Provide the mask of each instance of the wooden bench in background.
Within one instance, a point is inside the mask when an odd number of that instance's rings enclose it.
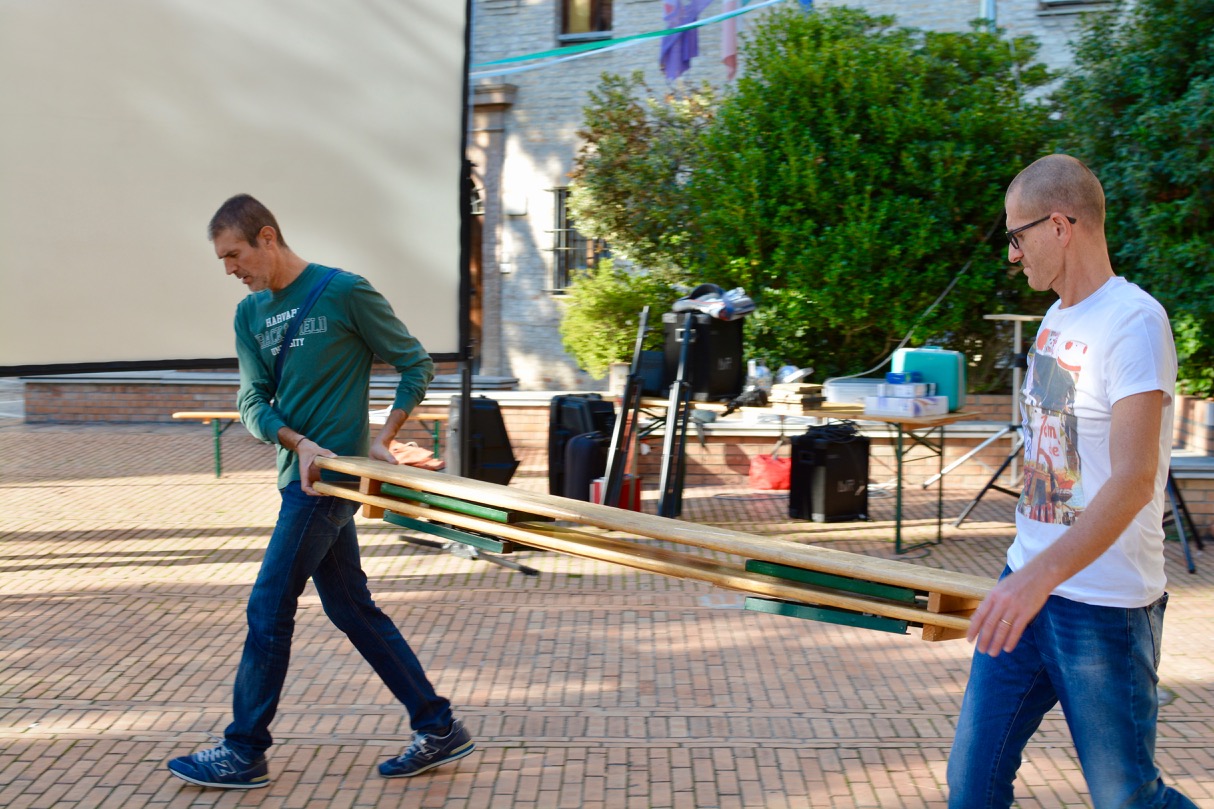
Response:
[[[214,448],[214,470],[217,478],[222,476],[222,457],[221,436],[232,425],[241,421],[241,417],[239,411],[179,411],[172,414],[174,420],[190,420],[212,425]],[[445,412],[435,414],[417,414],[410,416],[410,420],[431,423],[431,432],[433,443],[433,452],[436,457],[441,457],[441,426],[449,417]],[[382,424],[387,413],[381,411],[371,411],[371,422]]]
[[[222,476],[222,464],[221,435],[233,424],[241,421],[240,413],[236,411],[181,411],[172,413],[172,418],[176,420],[193,420],[212,425],[214,445],[214,464],[215,474],[217,478]]]

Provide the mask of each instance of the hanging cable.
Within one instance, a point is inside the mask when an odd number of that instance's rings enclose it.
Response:
[[[894,354],[909,342],[915,330],[948,295],[968,270],[978,255],[977,250],[987,243],[1005,217],[1001,210],[998,215],[976,249],[974,253],[966,263],[956,274],[946,287],[940,294],[914,322],[900,343],[884,358],[875,366],[868,370],[845,376],[835,377],[832,379],[851,379],[865,376],[878,370],[890,362]]]

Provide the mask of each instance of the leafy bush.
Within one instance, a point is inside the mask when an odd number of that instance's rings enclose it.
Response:
[[[1049,298],[1034,295],[1007,260],[999,230],[1004,190],[1017,171],[1043,153],[1051,132],[1046,103],[1025,101],[1025,94],[1049,80],[1031,39],[1004,40],[989,32],[935,33],[893,27],[893,20],[838,6],[813,15],[787,8],[767,14],[742,48],[746,74],[718,104],[703,91],[659,101],[638,81],[606,77],[586,112],[586,148],[579,158],[575,183],[580,226],[610,240],[616,252],[685,281],[746,288],[760,308],[746,323],[749,354],[814,367],[826,375],[864,370],[886,355],[969,261],[973,264],[931,316],[916,328],[915,338],[961,349],[984,362],[971,379],[978,390],[990,384],[1007,343],[984,313],[1044,311]]]
[[[639,322],[639,315],[645,305],[651,306],[650,325],[659,327],[646,336],[645,349],[661,349],[662,337],[659,319],[680,295],[664,281],[645,273],[631,273],[618,267],[610,260],[601,260],[596,267],[576,276],[567,291],[566,309],[560,327],[564,348],[590,376],[601,379],[606,376],[611,362],[631,361]]]
[[[1005,345],[983,314],[1042,310],[1018,273],[1007,272],[1006,245],[998,231],[1005,187],[1017,171],[1043,151],[1049,130],[1047,106],[1022,100],[1024,92],[1048,80],[1044,67],[1029,65],[1037,49],[1030,40],[1008,42],[989,32],[939,33],[892,27],[892,20],[843,7],[808,15],[789,9],[770,15],[745,48],[747,73],[721,105],[688,191],[701,213],[698,265],[727,267],[725,284],[753,289],[773,328],[752,328],[752,337],[770,353],[831,373],[863,371],[885,357],[968,261],[973,263],[941,305],[916,330],[915,337],[983,356],[988,370]]]
[[[1136,4],[1089,17],[1076,51],[1076,69],[1054,96],[1067,125],[1066,148],[1094,169],[1106,189],[1107,231],[1116,270],[1154,295],[1170,313],[1177,341],[1182,389],[1202,397],[1214,394],[1214,207],[1214,4],[1206,0],[1139,0]]]
[[[702,134],[711,123],[717,102],[712,87],[704,86],[682,95],[672,94],[659,102],[638,71],[628,78],[605,74],[585,110],[585,125],[579,134],[583,142],[571,179],[572,189],[569,205],[582,233],[609,241],[615,254],[646,267],[650,271],[676,276],[697,214],[683,189],[692,172]]]

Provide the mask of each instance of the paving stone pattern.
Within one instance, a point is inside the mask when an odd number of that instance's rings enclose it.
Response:
[[[451,697],[480,747],[472,757],[414,779],[382,780],[373,767],[408,744],[408,718],[342,636],[328,623],[310,587],[298,615],[293,658],[270,753],[272,786],[246,793],[201,790],[170,777],[165,760],[204,745],[227,724],[232,680],[244,633],[244,604],[276,512],[272,451],[237,429],[225,435],[225,476],[213,478],[210,430],[199,425],[31,426],[0,420],[0,804],[17,809],[124,807],[764,807],[942,807],[945,763],[972,651],[964,641],[942,643],[743,611],[737,594],[546,552],[520,553],[519,560],[542,571],[536,578],[401,542],[399,529],[365,520],[360,529],[371,589],[413,644],[440,690]],[[1187,574],[1175,544],[1168,547],[1172,594],[1160,679],[1167,703],[1161,712],[1158,758],[1166,774],[1202,806],[1214,807],[1214,630],[1214,561],[1198,556],[1198,575]],[[782,495],[734,489],[698,488],[686,492],[684,518],[892,558],[892,497],[878,489],[871,500],[874,522],[823,525],[788,521]],[[1086,806],[1085,789],[1063,719],[1052,713],[1027,751],[1018,790],[1020,807]],[[1011,533],[1011,498],[991,493],[963,529],[946,529],[945,543],[903,556],[920,564],[994,576]],[[910,485],[909,530],[915,536],[931,535],[934,502]],[[515,485],[544,490],[543,451],[528,451]],[[949,492],[947,513],[955,514],[974,492]]]

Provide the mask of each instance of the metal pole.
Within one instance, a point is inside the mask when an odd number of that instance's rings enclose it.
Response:
[[[695,340],[694,313],[688,313],[684,316],[676,378],[670,388],[664,427],[662,466],[658,510],[659,516],[677,518],[681,512],[683,469],[679,455],[685,451],[685,434],[689,409],[690,385],[687,379],[690,358]],[[676,339],[680,338],[680,332],[676,327]]]
[[[989,31],[994,32],[997,26],[997,4],[996,0],[980,0],[980,18],[987,21]]]
[[[1020,412],[1020,401],[1023,373],[1019,363],[1019,356],[1023,353],[1022,336],[1022,320],[1013,320],[1014,334],[1014,356],[1012,380],[1011,412],[1011,419],[1010,424],[1018,424],[1021,417]],[[1019,476],[1018,457],[1013,457],[1009,468],[1010,478],[1010,484],[1014,485]],[[1009,451],[1016,454],[1021,436],[1013,431],[1011,438],[1011,446]]]
[[[470,441],[472,410],[471,398],[472,392],[472,358],[471,347],[469,347],[467,358],[461,367],[461,392],[458,415],[459,427],[457,437],[458,441],[459,475],[469,478],[473,477],[471,466],[471,439]]]

